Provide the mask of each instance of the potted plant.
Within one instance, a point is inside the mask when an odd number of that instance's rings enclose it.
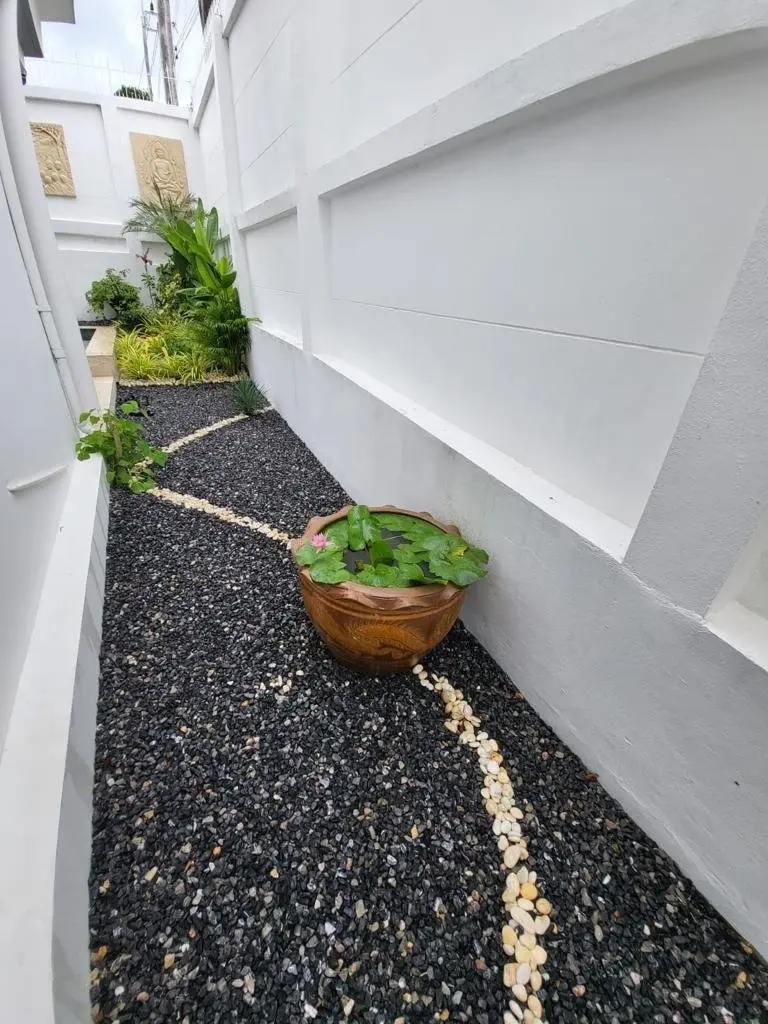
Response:
[[[379,675],[412,667],[447,634],[459,614],[466,587],[487,574],[488,553],[467,543],[455,526],[444,525],[425,512],[416,513],[391,506],[375,507],[347,506],[329,517],[311,519],[302,537],[290,542],[299,570],[300,589],[307,612],[334,656],[353,667]]]

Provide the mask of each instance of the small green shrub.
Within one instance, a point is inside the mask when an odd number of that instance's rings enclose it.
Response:
[[[268,399],[249,377],[238,381],[233,385],[232,392],[233,403],[239,412],[251,416],[268,405]]]
[[[181,294],[185,289],[189,288],[191,282],[185,280],[171,259],[157,265],[154,281],[154,289],[158,308],[162,310],[179,310],[185,308],[189,305],[189,301],[185,295]]]
[[[76,457],[82,461],[101,453],[105,462],[108,483],[125,487],[136,493],[151,490],[156,484],[152,469],[153,465],[164,466],[167,460],[167,454],[149,445],[144,436],[144,431],[140,423],[131,418],[143,414],[137,402],[129,401],[122,404],[120,408],[121,416],[109,410],[100,411],[92,410],[81,414],[79,422],[88,424],[89,430],[76,444]]]
[[[350,581],[374,587],[405,587],[416,585],[451,583],[459,587],[468,586],[487,574],[488,554],[454,533],[447,533],[435,525],[413,516],[388,513],[371,513],[366,505],[352,506],[345,518],[334,522],[298,549],[295,557],[299,565],[306,567],[315,582],[333,584]],[[354,560],[354,572],[350,571],[345,553],[360,552],[360,560]]]
[[[110,267],[103,278],[92,282],[91,287],[86,294],[86,298],[91,308],[95,313],[106,316],[107,310],[111,309],[118,324],[128,330],[134,329],[142,323],[144,308],[141,303],[139,289],[126,280],[128,271],[117,271]]]
[[[194,342],[183,320],[174,323],[168,324],[158,333],[146,333],[135,331],[118,333],[115,344],[115,355],[119,372],[123,379],[144,380],[177,380],[187,383],[200,381],[222,370],[210,353]]]

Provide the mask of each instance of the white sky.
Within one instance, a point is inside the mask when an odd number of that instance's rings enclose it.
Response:
[[[112,94],[121,84],[146,86],[143,62],[141,12],[149,9],[150,0],[75,0],[75,24],[43,23],[43,60],[27,59],[28,81],[34,84]],[[177,68],[179,103],[188,105],[202,50],[202,39],[197,0],[170,0],[176,47],[180,47]],[[149,35],[150,58],[154,52],[153,73],[153,93],[156,100],[165,101],[160,78],[160,57],[155,32]],[[150,24],[155,25],[157,18],[153,17]]]

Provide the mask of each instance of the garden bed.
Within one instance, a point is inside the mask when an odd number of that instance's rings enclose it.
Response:
[[[205,1022],[468,1021],[491,1024],[503,1021],[510,993],[502,984],[503,875],[473,753],[445,728],[440,697],[410,672],[376,680],[359,676],[332,660],[304,613],[289,551],[264,533],[147,495],[112,494],[97,741],[91,924],[95,1019]],[[578,759],[559,742],[480,645],[458,625],[428,659],[427,669],[450,678],[501,748],[521,809],[537,884],[554,906],[541,999],[550,1022],[760,1022],[768,1013],[768,971],[666,857],[622,812]],[[176,452],[159,475],[159,484],[297,535],[311,515],[330,514],[350,499],[274,411],[220,429]],[[227,385],[122,390],[120,395],[150,402],[149,438],[159,445],[233,415]]]

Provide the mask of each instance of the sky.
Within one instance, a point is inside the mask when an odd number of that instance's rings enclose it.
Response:
[[[75,24],[44,23],[43,28],[43,51],[46,57],[41,60],[27,59],[28,82],[34,84],[112,94],[122,84],[146,86],[146,76],[143,71],[141,16],[142,8],[149,10],[150,0],[75,0]],[[179,103],[188,105],[202,50],[202,39],[197,0],[171,0],[171,15],[175,26],[174,37],[179,53],[177,68]],[[156,33],[149,35],[150,58],[154,55],[153,91],[155,99],[164,100],[159,74],[160,59]],[[157,18],[153,17],[150,24],[155,25]]]

